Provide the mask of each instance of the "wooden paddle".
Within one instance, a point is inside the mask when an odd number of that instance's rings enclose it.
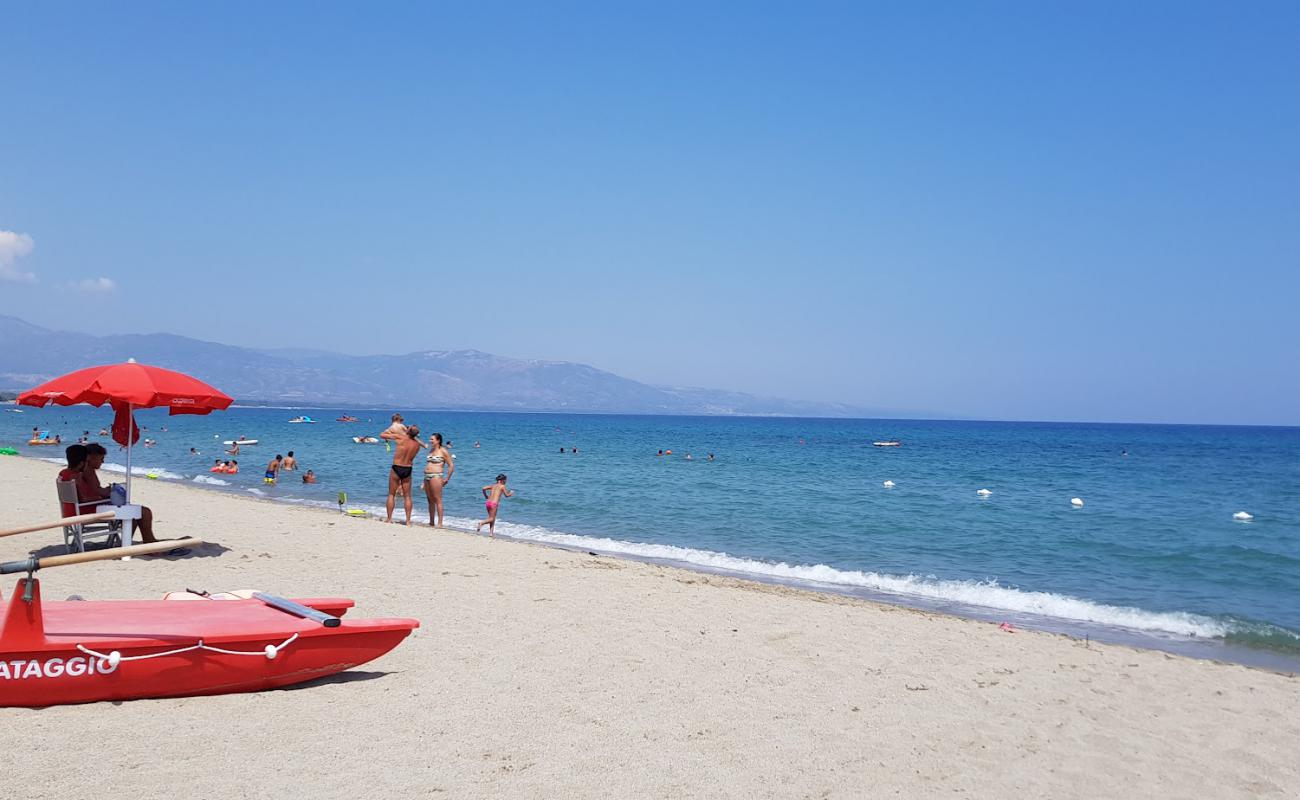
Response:
[[[189,537],[181,539],[136,545],[40,558],[32,557],[22,560],[0,563],[0,574],[7,574],[23,572],[33,572],[40,569],[104,560],[118,559],[124,557],[165,552],[176,548],[191,547],[203,544],[201,539]]]
[[[53,522],[48,522],[0,531],[0,538],[25,533],[56,528],[60,527],[114,519],[116,515],[112,512],[99,512],[69,517],[65,517]]]

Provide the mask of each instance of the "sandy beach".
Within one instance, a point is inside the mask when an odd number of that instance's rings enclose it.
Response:
[[[354,672],[298,688],[252,694],[0,711],[7,796],[69,799],[122,791],[141,797],[934,797],[1292,797],[1300,795],[1300,680],[1294,676],[1021,630],[1008,635],[995,625],[833,596],[424,527],[391,526],[317,509],[236,497],[159,481],[137,480],[135,497],[153,508],[160,537],[198,536],[211,543],[187,557],[111,561],[47,571],[40,576],[48,598],[153,598],[171,590],[260,588],[288,596],[350,595],[357,616],[413,616],[423,627],[392,653]],[[0,457],[0,528],[54,516],[53,464]],[[0,559],[11,560],[62,541],[58,530],[0,539]],[[7,601],[15,581],[7,576],[0,588]]]

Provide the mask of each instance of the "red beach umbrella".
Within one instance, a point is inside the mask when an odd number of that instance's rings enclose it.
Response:
[[[139,432],[133,421],[132,412],[137,408],[169,407],[169,414],[207,414],[214,410],[224,410],[232,404],[232,398],[200,380],[176,371],[138,363],[131,359],[125,363],[92,367],[66,374],[20,394],[17,403],[40,407],[52,403],[64,406],[86,403],[97,407],[108,403],[116,412],[112,429],[114,440],[127,447],[127,489],[129,498],[131,446],[139,437]]]

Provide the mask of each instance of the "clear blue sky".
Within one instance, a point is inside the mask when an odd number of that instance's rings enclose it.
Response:
[[[584,362],[640,380],[984,418],[1300,424],[1300,3],[1197,3],[1131,3],[332,3],[4,3],[0,38],[0,310],[48,326],[107,332],[165,331],[248,346],[311,346],[354,353],[474,348],[509,356]],[[90,307],[129,308],[69,320]]]

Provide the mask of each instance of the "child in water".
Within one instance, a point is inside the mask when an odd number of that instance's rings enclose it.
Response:
[[[494,536],[494,528],[500,502],[502,497],[512,497],[514,493],[506,487],[507,477],[504,473],[496,475],[496,483],[482,487],[482,492],[486,500],[485,505],[488,514],[488,518],[477,523],[476,532],[480,532],[483,525],[488,524],[490,535]]]

